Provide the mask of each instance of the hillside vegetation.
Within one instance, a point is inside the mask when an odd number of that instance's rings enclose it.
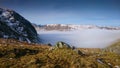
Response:
[[[6,39],[0,39],[0,68],[119,68],[120,66],[120,55],[113,52],[106,51],[102,51],[102,49],[95,49],[83,48],[73,49],[65,47],[66,48],[57,48],[52,50],[50,46],[43,44],[29,44],[25,42],[21,42],[11,39],[10,40]]]
[[[114,52],[115,53],[120,54],[120,40],[119,40],[115,43],[114,43],[111,45],[105,48],[104,51]]]

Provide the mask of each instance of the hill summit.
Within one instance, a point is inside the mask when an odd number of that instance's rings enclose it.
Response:
[[[37,33],[35,29],[28,20],[27,20],[19,14],[17,12],[13,11],[14,10],[0,8],[0,38],[8,38],[6,39],[10,38],[15,39],[22,41],[25,41],[29,43],[38,43],[39,41],[39,37],[38,39]]]

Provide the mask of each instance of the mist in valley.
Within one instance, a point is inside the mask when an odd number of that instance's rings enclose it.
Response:
[[[120,30],[109,30],[93,29],[81,29],[83,30],[68,31],[38,31],[38,32],[40,36],[41,42],[46,44],[51,43],[53,45],[55,45],[56,42],[61,41],[65,42],[71,45],[76,47],[87,48],[103,48],[108,46],[120,39]]]

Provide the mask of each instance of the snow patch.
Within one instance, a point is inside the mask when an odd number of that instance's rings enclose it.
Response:
[[[31,43],[31,41],[27,38],[25,39],[28,41],[26,42]]]
[[[7,11],[5,11],[1,14],[6,18],[9,18],[11,15],[11,13]]]
[[[2,35],[4,36],[2,37],[7,39],[9,36],[7,35]]]

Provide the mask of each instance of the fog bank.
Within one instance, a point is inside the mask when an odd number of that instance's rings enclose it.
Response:
[[[38,32],[40,35],[41,42],[47,44],[47,43],[51,43],[53,46],[56,42],[60,41],[63,41],[69,44],[77,47],[86,48],[103,48],[110,45],[111,44],[117,40],[120,39],[120,30],[108,30],[92,29],[83,29],[83,30],[67,31],[40,31]]]

